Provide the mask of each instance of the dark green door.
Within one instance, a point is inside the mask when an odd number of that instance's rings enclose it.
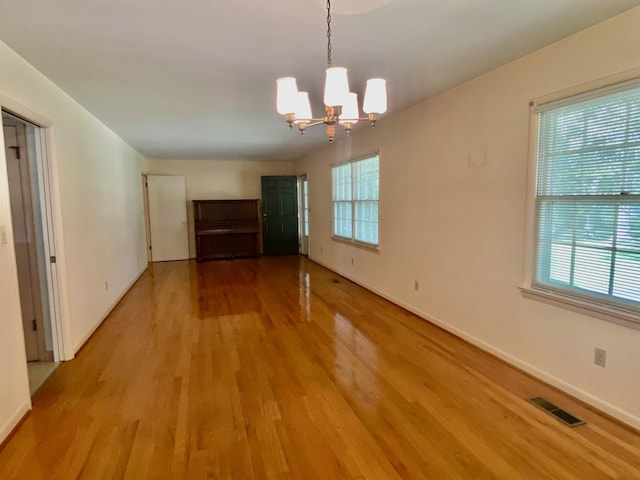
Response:
[[[268,255],[277,255],[298,254],[298,220],[297,189],[297,176],[262,176],[262,183],[263,242],[263,254]]]

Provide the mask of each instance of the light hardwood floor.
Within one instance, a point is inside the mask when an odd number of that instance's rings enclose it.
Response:
[[[62,365],[35,395],[33,411],[0,453],[0,479],[256,479],[492,479],[640,479],[640,435],[405,311],[300,256],[203,263],[177,262],[154,264],[126,296],[75,359]],[[526,399],[540,394],[589,422],[572,430],[528,403]]]

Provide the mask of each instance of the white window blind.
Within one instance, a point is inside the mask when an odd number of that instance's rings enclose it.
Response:
[[[334,167],[332,171],[333,185],[334,225],[334,235],[341,238],[372,245],[379,245],[378,232],[379,174],[379,158],[377,154],[357,161]]]
[[[354,210],[355,240],[375,245],[378,245],[378,211],[379,189],[379,165],[378,156],[352,163],[353,171]]]
[[[334,235],[341,238],[352,239],[352,187],[351,164],[346,164],[332,168],[333,184],[334,225]]]
[[[539,112],[539,123],[535,220],[536,231],[535,244],[534,286],[595,303],[640,314],[640,88],[635,87],[572,103],[567,101],[556,107]]]

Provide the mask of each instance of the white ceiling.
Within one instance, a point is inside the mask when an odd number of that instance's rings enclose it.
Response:
[[[275,79],[281,76],[296,76],[299,88],[309,90],[315,115],[321,114],[321,95],[326,57],[326,5],[324,0],[188,0],[0,0],[0,38],[144,155],[155,158],[250,158],[272,160],[295,160],[326,141],[322,127],[311,129],[304,138],[290,130],[275,110]],[[640,4],[638,0],[333,0],[333,65],[348,67],[351,87],[362,98],[365,79],[379,75],[388,81],[390,115],[434,94]]]

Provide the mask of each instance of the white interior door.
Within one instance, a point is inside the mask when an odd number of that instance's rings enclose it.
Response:
[[[28,361],[36,361],[40,359],[39,344],[39,336],[36,326],[37,309],[35,303],[37,299],[32,287],[34,283],[30,253],[31,245],[34,241],[32,228],[29,221],[30,217],[28,212],[29,202],[28,192],[23,191],[29,187],[26,159],[26,148],[21,148],[18,142],[17,131],[18,125],[14,126],[4,126],[3,131],[5,139],[7,167],[7,173],[9,184],[10,201],[16,260],[26,352]]]
[[[164,176],[148,175],[147,179],[149,206],[149,215],[151,235],[151,257],[154,262],[161,261],[184,260],[189,258],[188,245],[188,234],[186,200],[186,189],[185,178],[181,176]]]

